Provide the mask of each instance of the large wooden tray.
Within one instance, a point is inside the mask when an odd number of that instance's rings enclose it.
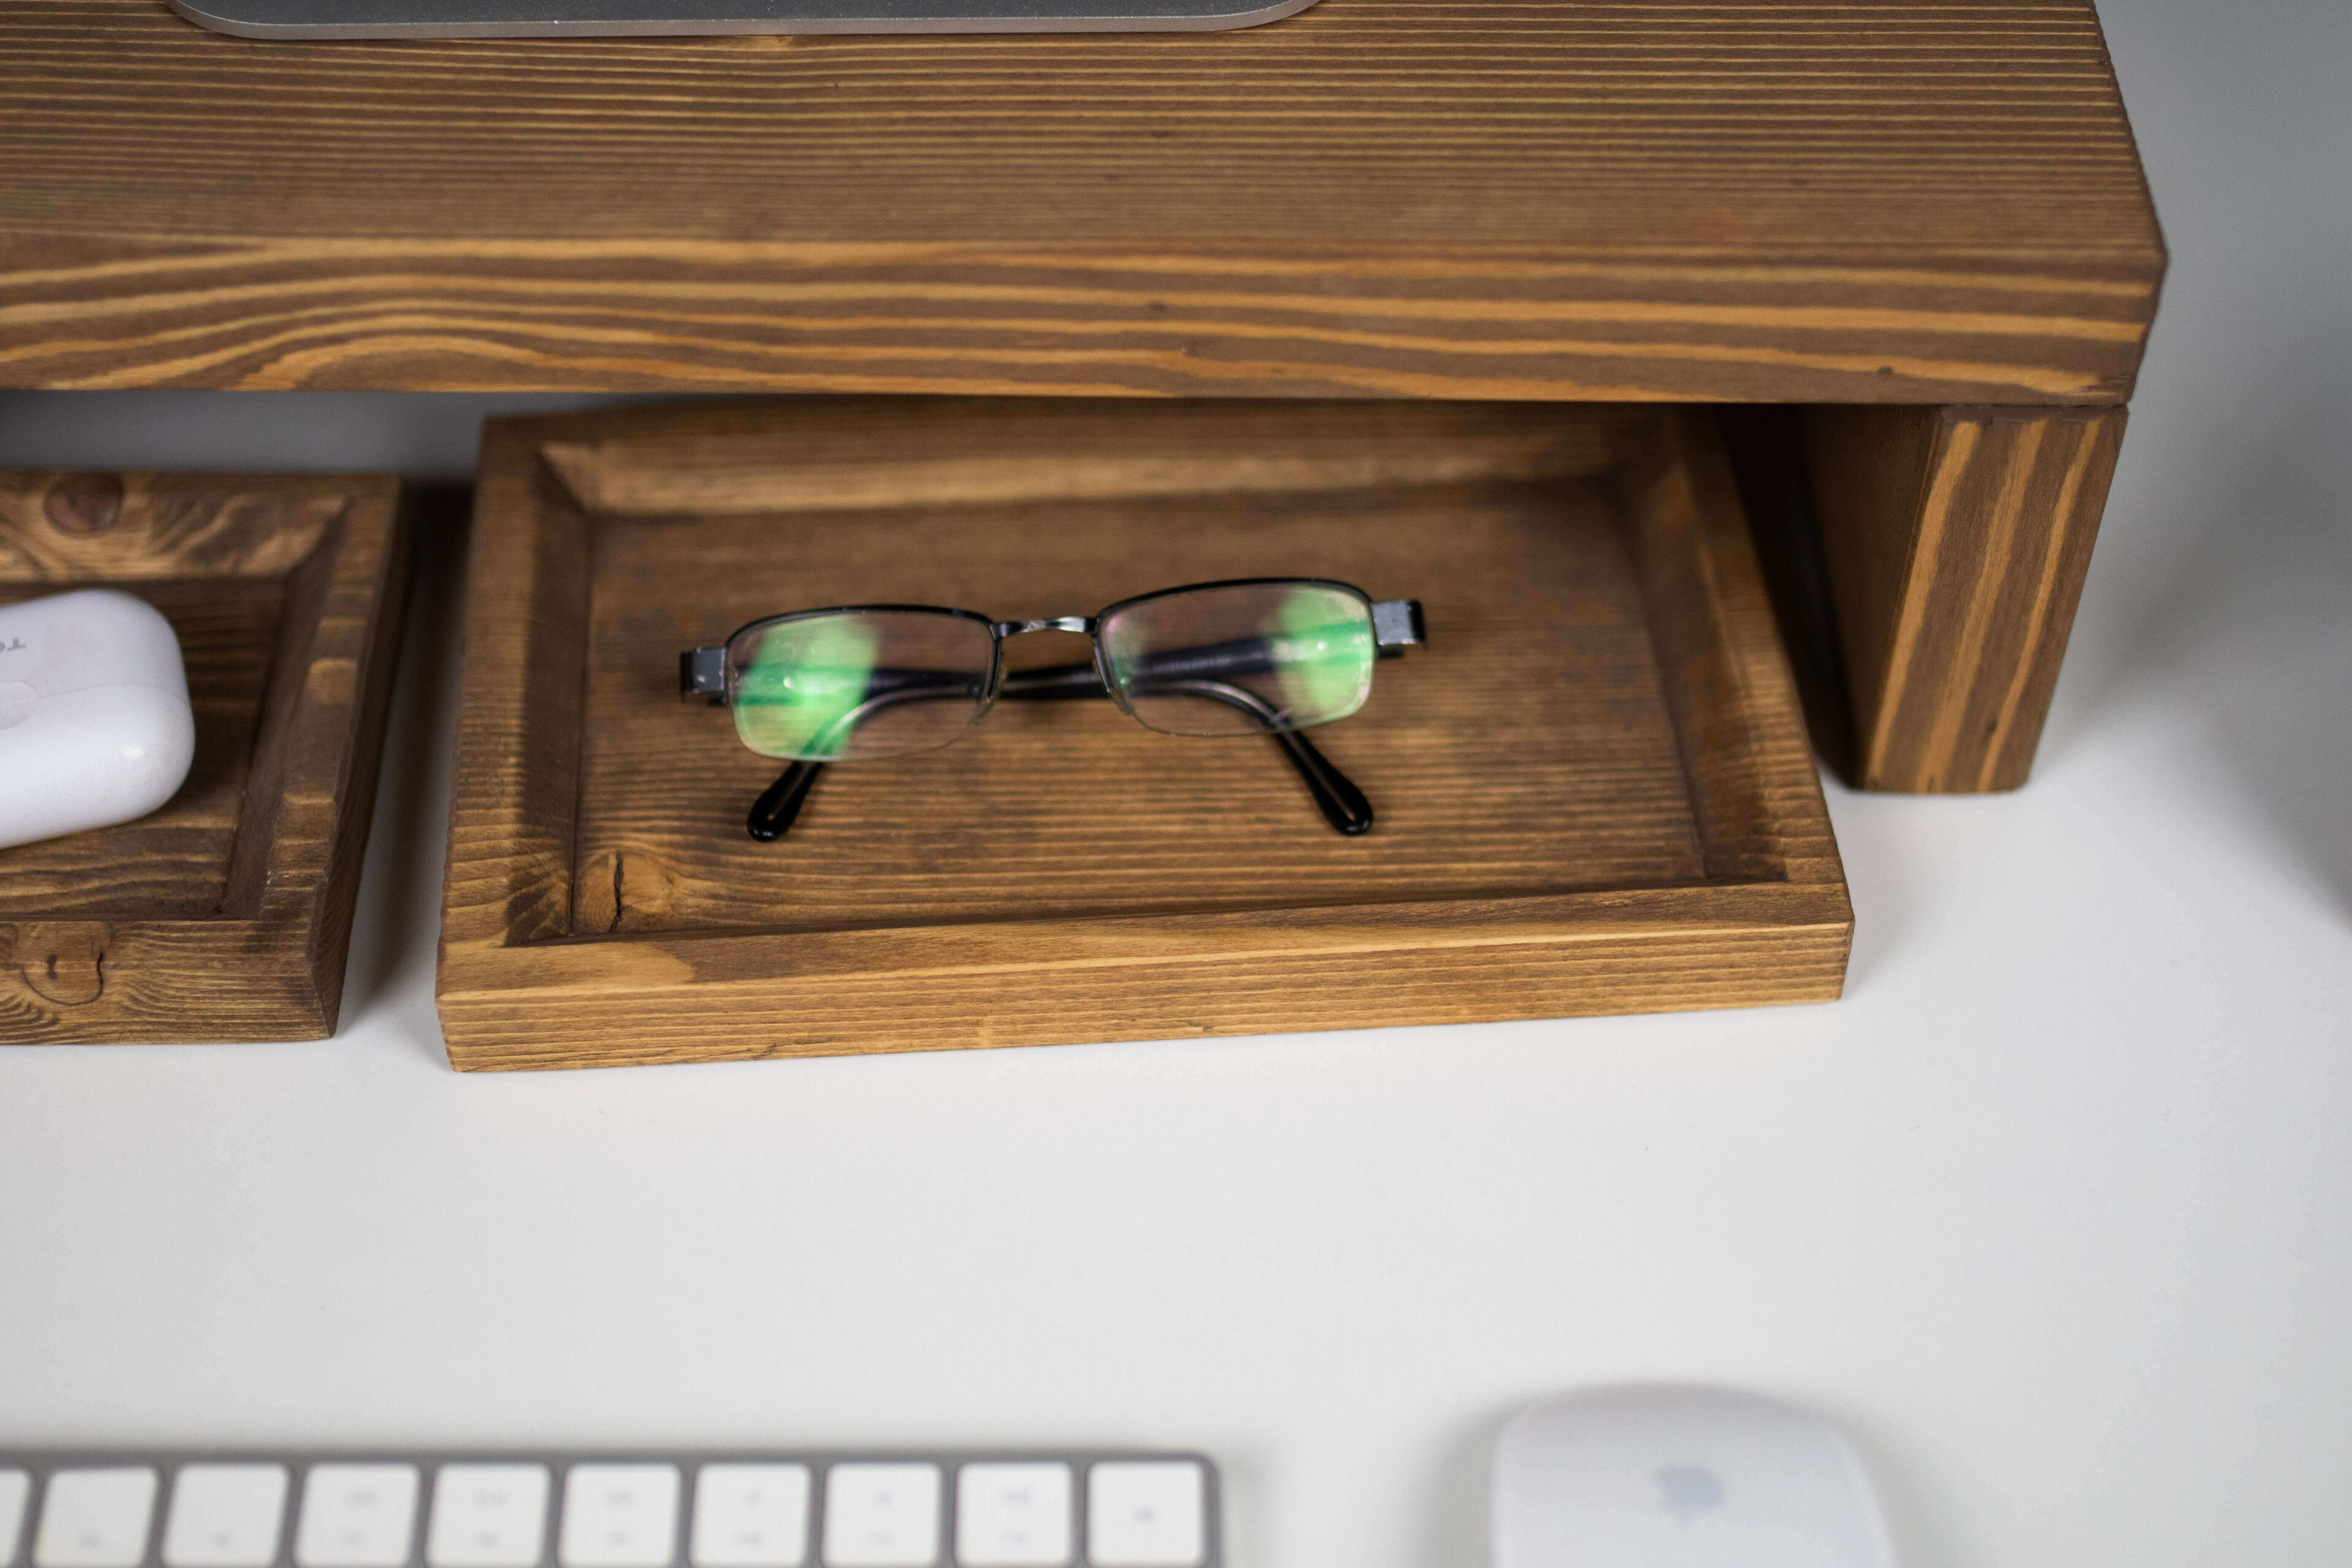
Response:
[[[196,718],[197,751],[187,783],[161,811],[131,824],[0,850],[0,1041],[162,1042],[320,1038],[335,1029],[362,856],[370,822],[407,573],[397,482],[386,478],[20,472],[0,475],[0,604],[100,584],[136,594],[164,612],[180,637]]]
[[[1841,988],[1851,914],[1801,722],[1711,419],[1671,411],[1494,405],[1145,403],[866,399],[496,421],[487,432],[478,493],[438,994],[451,1059],[460,1068],[521,1068],[1225,1034],[1831,999]],[[1380,826],[1362,840],[1329,833],[1270,746],[1154,736],[1106,704],[1006,704],[950,751],[832,770],[786,840],[755,845],[740,821],[774,767],[738,745],[725,713],[677,700],[676,654],[765,612],[844,602],[939,602],[1010,617],[1088,612],[1128,594],[1185,582],[1273,573],[1334,576],[1426,604],[1431,646],[1381,668],[1370,707],[1316,740],[1372,797]],[[1083,653],[1041,635],[1012,645],[1029,659]]]

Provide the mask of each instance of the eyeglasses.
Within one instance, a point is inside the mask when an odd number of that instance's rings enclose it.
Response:
[[[1091,616],[1002,622],[966,609],[891,605],[816,608],[753,620],[719,646],[690,649],[680,656],[680,693],[731,708],[739,738],[752,752],[793,763],[758,800],[746,821],[751,837],[767,843],[785,834],[826,763],[902,755],[952,744],[1001,699],[1053,700],[1108,696],[1147,728],[1178,736],[1268,735],[1278,743],[1334,829],[1351,836],[1370,830],[1373,812],[1360,791],[1297,731],[1353,715],[1368,701],[1375,662],[1426,640],[1418,600],[1373,601],[1360,588],[1329,580],[1285,578],[1226,581],[1174,588],[1120,601]],[[1092,661],[1006,673],[1003,645],[1008,637],[1041,631],[1081,632],[1093,641]]]

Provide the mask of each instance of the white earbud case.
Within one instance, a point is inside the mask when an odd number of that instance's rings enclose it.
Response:
[[[168,620],[153,607],[126,593],[93,588],[0,607],[0,848],[130,821],[159,809],[180,788],[194,759],[194,728],[180,646]]]

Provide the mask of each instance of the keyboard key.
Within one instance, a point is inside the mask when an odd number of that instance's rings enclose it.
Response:
[[[283,1466],[266,1464],[215,1465],[184,1466],[174,1479],[162,1552],[165,1568],[268,1568],[276,1559],[289,1476]]]
[[[17,1542],[22,1532],[26,1504],[30,1489],[30,1474],[21,1469],[0,1468],[0,1568],[11,1568],[15,1563]]]
[[[335,1464],[313,1465],[306,1474],[294,1555],[299,1568],[400,1568],[409,1561],[420,1480],[418,1467],[407,1464]]]
[[[1202,1467],[1193,1461],[1102,1462],[1090,1468],[1088,1481],[1088,1553],[1093,1568],[1197,1568],[1205,1557],[1204,1483]]]
[[[12,1450],[0,1459],[0,1568],[1218,1568],[1214,1468],[1195,1457],[1066,1451],[1016,1460],[988,1455],[866,1453],[837,1462],[823,1450],[775,1451],[707,1464],[655,1448],[613,1459],[462,1451],[446,1462],[427,1450],[352,1460],[285,1450],[238,1457],[200,1447],[187,1456],[140,1449],[142,1462]]]
[[[693,1568],[801,1568],[806,1559],[811,1480],[810,1469],[799,1464],[711,1464],[701,1467],[696,1479],[691,1551]]]
[[[680,1479],[678,1468],[666,1464],[584,1464],[572,1466],[566,1476],[559,1550],[562,1568],[667,1568],[675,1556]]]
[[[1058,1463],[990,1464],[963,1465],[958,1475],[956,1558],[961,1568],[1063,1568],[1071,1562],[1073,1480],[1070,1467]]]
[[[426,1553],[430,1568],[535,1568],[541,1556],[550,1478],[547,1467],[534,1464],[454,1464],[442,1466],[436,1475]]]
[[[53,1471],[47,1482],[34,1552],[35,1568],[136,1568],[145,1555],[158,1478],[154,1469],[140,1468]]]
[[[835,1464],[827,1471],[823,1555],[825,1568],[928,1568],[940,1558],[941,1475],[935,1464]]]

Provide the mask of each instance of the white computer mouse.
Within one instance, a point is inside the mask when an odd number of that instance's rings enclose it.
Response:
[[[159,809],[182,786],[194,756],[194,726],[180,646],[169,621],[152,606],[124,592],[90,588],[0,607],[0,848],[128,821]]]
[[[1667,1384],[1601,1388],[1538,1403],[1511,1421],[1498,1442],[1493,1467],[1491,1533],[1494,1568],[1893,1568],[1891,1546],[1875,1490],[1848,1442],[1818,1417],[1770,1400],[1727,1391]]]

